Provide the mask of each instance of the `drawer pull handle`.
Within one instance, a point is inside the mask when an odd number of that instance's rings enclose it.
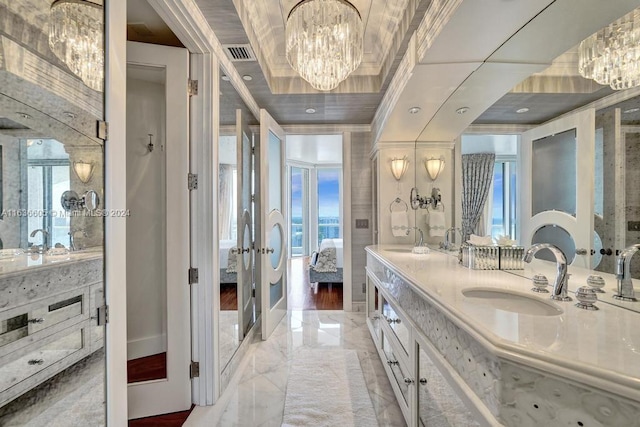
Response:
[[[410,378],[406,377],[403,379],[405,384],[409,385],[415,382],[414,381],[414,380]]]
[[[44,362],[44,360],[42,359],[30,359],[28,362],[29,365],[42,365]]]
[[[28,322],[32,324],[39,324],[44,323],[45,319],[43,318],[32,318],[34,319],[29,319]]]
[[[427,379],[425,378],[421,378],[420,377],[419,382],[422,385],[426,385],[427,383]]]
[[[387,361],[387,363],[390,367],[391,366],[398,365],[399,363],[398,361],[391,360]]]

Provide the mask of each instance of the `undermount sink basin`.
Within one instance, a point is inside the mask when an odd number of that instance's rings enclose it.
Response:
[[[562,314],[563,310],[557,305],[550,301],[544,301],[537,298],[520,293],[492,288],[469,288],[462,290],[462,294],[470,300],[476,303],[490,306],[496,309],[522,314],[542,316],[553,316]]]
[[[384,251],[400,253],[410,253],[412,252],[412,248],[387,248],[389,249],[384,249]]]

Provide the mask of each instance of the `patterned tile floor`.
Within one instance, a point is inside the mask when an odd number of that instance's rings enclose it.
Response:
[[[320,357],[322,349],[329,348],[353,349],[357,351],[364,377],[380,426],[404,426],[405,422],[366,325],[364,313],[354,313],[339,311],[291,311],[285,317],[268,340],[255,343],[250,350],[237,375],[237,381],[233,381],[215,406],[209,407],[196,407],[184,426],[281,426],[283,415],[287,384],[292,361],[298,352],[316,348]]]

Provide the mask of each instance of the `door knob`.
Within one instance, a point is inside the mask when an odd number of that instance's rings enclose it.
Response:
[[[425,378],[421,378],[420,377],[419,382],[422,385],[426,385],[427,383],[427,379]]]
[[[605,255],[609,256],[613,253],[611,248],[608,248],[606,249],[603,248],[599,251],[601,255]]]
[[[43,359],[32,359],[28,361],[29,366],[30,365],[41,365],[45,362],[44,361]]]
[[[583,248],[579,248],[581,249],[576,249],[575,253],[577,254],[575,255],[587,255],[587,250]]]
[[[266,248],[266,252],[267,254],[272,253],[274,253],[275,249],[273,248]]]

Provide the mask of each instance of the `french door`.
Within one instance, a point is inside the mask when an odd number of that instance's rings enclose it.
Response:
[[[286,217],[285,140],[285,133],[275,120],[270,116],[266,110],[260,109],[260,140],[257,157],[259,192],[260,230],[258,234],[257,256],[259,276],[262,322],[262,339],[266,341],[286,313],[287,309],[287,285],[286,268],[288,235]]]
[[[251,195],[252,171],[252,148],[253,142],[251,137],[252,133],[247,122],[243,116],[241,109],[236,109],[237,165],[237,199],[239,203],[237,213],[237,246],[238,250],[237,289],[238,294],[237,299],[240,304],[238,324],[242,326],[239,331],[239,339],[243,339],[248,330],[253,323],[253,287],[254,283],[253,262],[254,253],[252,248],[253,238],[253,220]]]

